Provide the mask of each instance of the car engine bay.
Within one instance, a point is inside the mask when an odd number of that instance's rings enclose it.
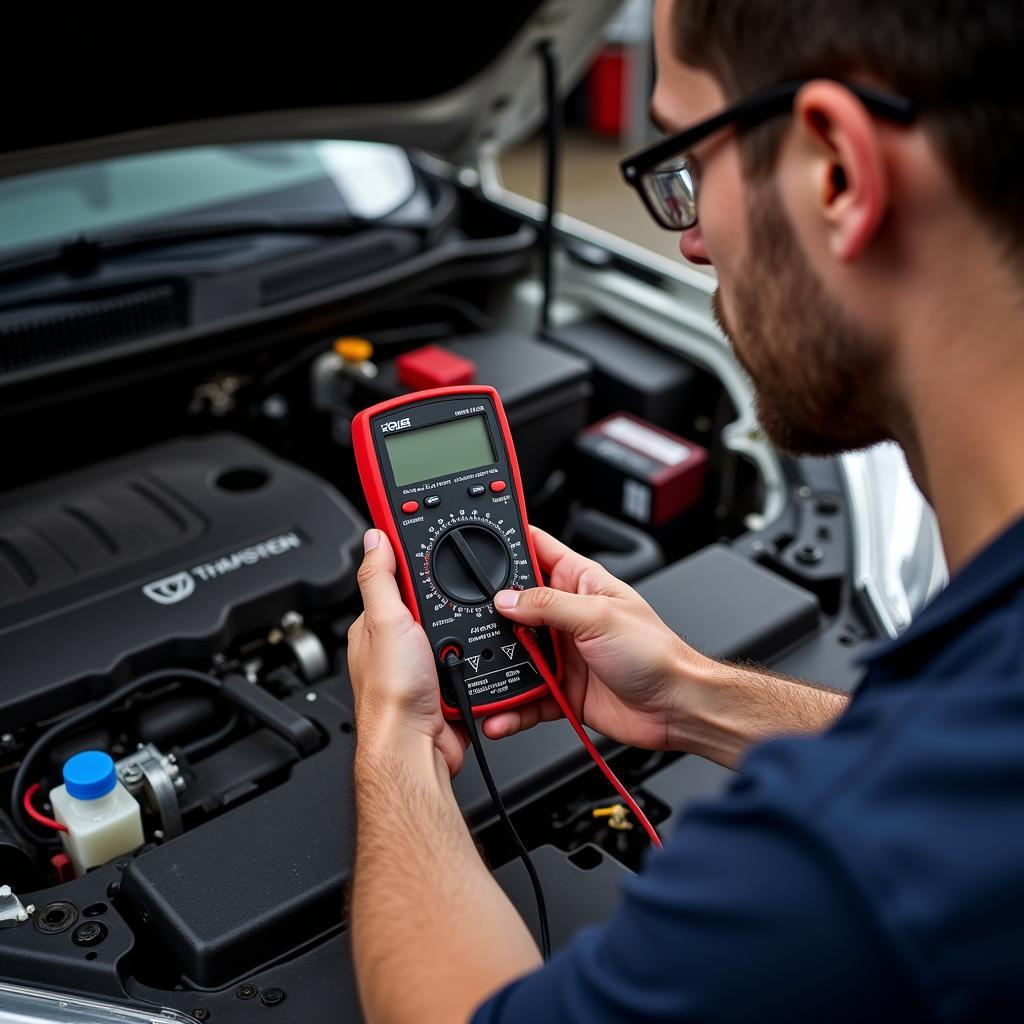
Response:
[[[416,169],[436,208],[421,227],[394,227],[368,265],[314,247],[242,261],[225,277],[182,275],[157,262],[90,286],[77,267],[48,268],[76,279],[74,306],[0,316],[2,425],[8,444],[0,532],[0,983],[58,989],[112,1006],[168,1008],[170,1020],[246,1021],[257,1006],[290,1021],[359,1020],[348,950],[346,891],[352,863],[351,769],[355,737],[345,649],[347,628],[360,612],[356,581],[367,511],[354,468],[349,429],[355,411],[409,389],[408,356],[431,344],[471,365],[476,379],[500,391],[517,447],[531,520],[635,585],[674,630],[711,655],[756,661],[845,688],[856,680],[849,655],[878,632],[851,586],[851,515],[834,462],[784,459],[757,437],[697,328],[681,316],[672,348],[646,333],[625,297],[615,315],[614,286],[643,310],[667,294],[662,280],[620,255],[567,239],[558,260],[562,292],[547,332],[538,333],[535,225],[426,164]],[[646,845],[563,722],[489,745],[490,764],[549,893],[555,945],[609,912],[624,875],[639,868]],[[141,813],[143,844],[78,874],[46,818],[65,761],[84,749],[106,751]],[[731,774],[695,757],[627,749],[602,739],[600,749],[664,835],[675,829],[686,801],[719,792]],[[483,854],[532,925],[530,892],[474,766],[467,764],[455,790]],[[159,287],[174,297],[175,316],[155,326],[130,312],[126,296]]]

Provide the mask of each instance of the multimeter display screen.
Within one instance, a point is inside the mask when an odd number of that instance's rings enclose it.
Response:
[[[496,462],[496,457],[483,416],[476,415],[387,436],[384,440],[396,484],[400,487],[416,481],[429,479],[479,467]]]

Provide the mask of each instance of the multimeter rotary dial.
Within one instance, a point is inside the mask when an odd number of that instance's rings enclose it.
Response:
[[[432,562],[432,579],[438,589],[453,601],[462,604],[481,604],[490,601],[495,593],[508,583],[512,560],[506,542],[493,529],[480,525],[467,524],[450,529],[439,537],[434,547]]]
[[[472,509],[440,518],[429,528],[430,538],[421,547],[423,562],[421,579],[430,589],[424,596],[435,601],[435,612],[446,607],[455,615],[476,609],[479,614],[499,589],[531,585],[525,547],[517,529],[507,525],[505,520]]]

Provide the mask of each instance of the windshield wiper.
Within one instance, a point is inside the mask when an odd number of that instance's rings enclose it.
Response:
[[[292,234],[345,235],[370,226],[387,226],[387,220],[366,220],[346,214],[310,210],[298,212],[230,215],[220,214],[203,217],[176,218],[173,222],[162,221],[134,229],[96,234],[81,234],[56,242],[24,249],[0,261],[0,279],[36,274],[46,271],[61,271],[74,276],[83,276],[92,272],[108,258],[177,245],[236,237],[272,234]]]

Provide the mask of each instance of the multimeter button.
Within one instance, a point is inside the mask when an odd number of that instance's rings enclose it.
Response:
[[[484,494],[486,489],[484,485],[473,485],[468,488],[468,494],[471,496],[478,496]]]
[[[411,514],[417,511],[419,507],[419,503],[414,500],[410,500],[403,503],[401,507],[402,512],[406,514]]]
[[[435,507],[440,504],[441,498],[437,495],[432,495],[424,498],[424,506],[430,508]]]
[[[506,482],[501,480],[496,480],[491,482],[489,486],[491,491],[497,493],[503,492],[507,486]]]

